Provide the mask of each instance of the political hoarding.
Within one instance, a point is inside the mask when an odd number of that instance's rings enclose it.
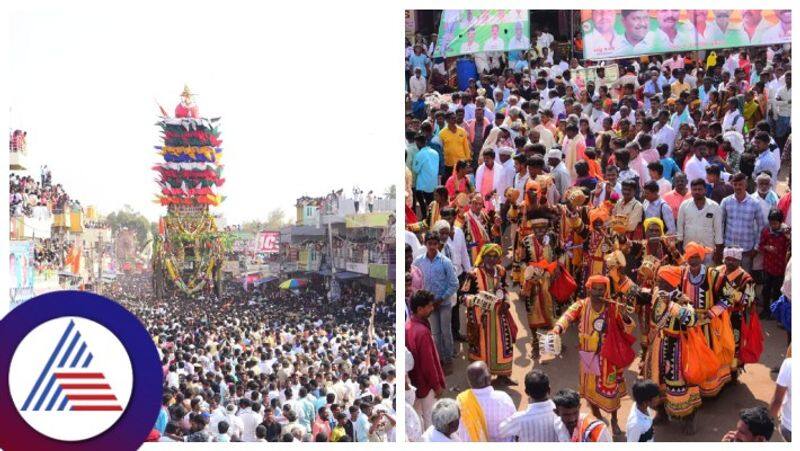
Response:
[[[584,42],[584,58],[592,60],[623,58],[642,55],[721,48],[732,48],[789,43],[791,39],[791,10],[581,10],[581,25]]]
[[[615,64],[604,66],[593,66],[584,68],[570,69],[571,75],[571,80],[575,82],[579,87],[580,89],[584,89],[587,83],[593,82],[597,87],[602,86],[607,86],[619,79],[620,75],[619,66]]]
[[[9,252],[9,264],[10,276],[9,283],[12,305],[15,305],[34,296],[34,281],[36,277],[35,265],[34,245],[33,241],[29,240],[23,241],[11,241]]]
[[[530,27],[528,10],[501,10],[443,10],[439,30],[439,54],[435,55],[447,57],[484,52],[501,52],[515,50],[525,50],[530,48]]]
[[[280,240],[280,232],[270,231],[262,231],[258,233],[256,245],[256,253],[274,254],[279,252]]]

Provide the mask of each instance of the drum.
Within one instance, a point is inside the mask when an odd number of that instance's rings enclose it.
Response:
[[[542,356],[557,356],[561,354],[562,348],[562,344],[560,335],[552,333],[537,333],[538,335],[539,351]]]
[[[481,308],[482,310],[487,311],[493,309],[496,304],[501,301],[501,298],[494,294],[486,291],[482,291],[477,294],[468,297],[468,305]]]

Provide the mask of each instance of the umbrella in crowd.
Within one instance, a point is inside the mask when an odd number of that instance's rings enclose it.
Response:
[[[281,289],[295,289],[300,288],[306,286],[307,281],[303,279],[288,279],[280,284],[279,287]]]

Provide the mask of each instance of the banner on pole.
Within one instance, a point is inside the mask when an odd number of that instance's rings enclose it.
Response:
[[[761,46],[791,42],[791,10],[581,10],[581,24],[584,42],[584,58],[594,60],[620,58],[642,55],[719,48],[734,48],[750,46]]]
[[[525,50],[530,48],[530,30],[528,10],[520,9],[516,10],[443,10],[439,30],[439,54],[435,55],[447,57],[482,52],[501,52],[513,50]]]

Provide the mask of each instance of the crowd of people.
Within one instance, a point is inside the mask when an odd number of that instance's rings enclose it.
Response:
[[[713,55],[694,52],[618,60],[619,78],[609,79],[602,68],[591,81],[574,75],[592,63],[572,58],[567,62],[537,47],[491,63],[461,91],[446,77],[433,84],[426,77],[434,65],[452,63],[428,57],[422,44],[407,57],[408,78],[406,129],[406,345],[409,357],[407,438],[414,441],[606,441],[611,440],[654,441],[653,422],[677,421],[688,438],[698,430],[694,418],[704,399],[715,398],[727,384],[735,383],[746,365],[759,362],[763,347],[761,322],[776,319],[790,338],[786,310],[790,308],[790,258],[791,194],[788,173],[791,148],[791,49],[788,45],[724,50]],[[492,385],[510,385],[518,332],[526,326],[530,331],[530,359],[535,367],[545,358],[562,354],[560,336],[577,331],[579,386],[549,395],[549,376],[536,367],[524,379],[529,406],[519,413],[508,395]],[[785,347],[768,351],[787,356],[778,373],[774,403],[742,410],[737,428],[724,436],[727,441],[769,440],[776,426],[785,440],[790,440],[790,354]],[[456,358],[470,361],[466,374],[470,388],[447,400],[445,380]],[[635,402],[627,421],[616,418],[623,397],[630,395]],[[527,324],[516,324],[511,307],[516,298],[523,303]],[[635,384],[627,388],[623,372],[633,370],[639,375]],[[457,355],[457,342],[464,342],[465,355]],[[591,412],[579,411],[583,399]]]
[[[63,212],[67,209],[81,206],[77,201],[71,199],[61,184],[53,184],[49,170],[43,173],[39,180],[32,176],[15,173],[10,173],[10,192],[9,203],[11,216],[33,216],[35,207],[46,207],[48,213]]]
[[[81,208],[79,201],[71,198],[62,185],[53,183],[51,171],[47,166],[42,166],[39,179],[32,176],[14,172],[10,173],[9,191],[10,195],[9,200],[10,214],[12,218],[17,217],[43,219],[54,214]],[[71,246],[63,235],[53,235],[49,238],[36,239],[34,255],[37,271],[57,270],[63,267]],[[42,231],[41,235],[50,235],[49,231]]]
[[[162,359],[164,379],[162,408],[148,441],[175,442],[274,442],[328,441],[377,442],[393,441],[395,436],[395,313],[393,300],[374,306],[369,290],[356,286],[343,288],[340,301],[329,301],[321,284],[314,284],[300,291],[280,290],[273,284],[245,293],[239,284],[226,285],[221,296],[156,298],[152,295],[149,274],[119,276],[106,295],[120,302],[140,318],[153,336]]]

